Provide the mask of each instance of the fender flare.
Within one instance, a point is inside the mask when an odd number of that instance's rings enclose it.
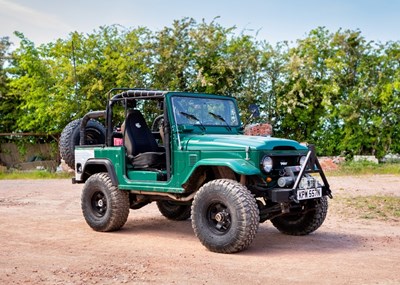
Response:
[[[229,159],[214,158],[210,159],[204,159],[200,160],[194,165],[193,169],[194,170],[190,173],[189,178],[192,174],[198,167],[203,166],[224,166],[229,167],[233,171],[241,175],[261,175],[261,173],[260,169],[254,166],[254,165],[243,159]]]
[[[114,166],[109,159],[103,159],[94,158],[87,160],[87,161],[84,166],[82,177],[82,181],[84,182],[85,181],[92,175],[99,172],[104,172],[104,167],[109,175],[113,186],[118,186],[118,180],[116,172]],[[101,169],[103,171],[97,171]]]

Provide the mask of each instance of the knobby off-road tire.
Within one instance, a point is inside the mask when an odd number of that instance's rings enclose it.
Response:
[[[74,150],[76,145],[79,145],[80,139],[80,126],[82,119],[76,119],[78,120],[71,121],[63,130],[60,137],[60,142],[59,147],[61,156],[67,165],[73,169],[75,168],[75,161]],[[87,145],[105,144],[106,129],[99,121],[91,119],[88,122],[85,129],[85,133],[86,137],[85,140]]]
[[[318,199],[308,200],[304,201],[303,209],[303,213],[295,215],[288,215],[277,217],[271,220],[272,224],[281,232],[285,234],[298,236],[310,234],[319,228],[323,223],[326,217],[328,208],[328,201],[326,196]]]
[[[192,224],[195,234],[199,239],[203,245],[211,251],[221,253],[232,253],[241,251],[249,247],[255,237],[259,224],[259,211],[254,197],[246,187],[233,180],[220,179],[211,181],[202,186],[196,194],[192,206],[192,215],[191,213]]]
[[[161,214],[165,217],[171,220],[179,221],[186,220],[190,218],[191,212],[191,205],[185,205],[179,204],[169,201],[157,201],[157,206]]]
[[[126,223],[129,213],[129,192],[120,190],[115,186],[113,186],[110,178],[107,173],[98,173],[91,176],[85,183],[82,193],[81,200],[81,204],[83,215],[86,221],[91,228],[97,231],[105,232],[118,230]]]

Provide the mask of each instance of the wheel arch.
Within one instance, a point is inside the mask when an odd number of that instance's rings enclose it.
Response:
[[[221,167],[224,166],[229,168],[234,172],[240,175],[257,175],[261,174],[260,169],[256,167],[252,164],[244,159],[231,159],[212,158],[208,159],[204,159],[200,160],[194,165],[194,169],[195,169],[199,166],[217,166]]]
[[[85,164],[82,173],[81,178],[81,182],[85,182],[88,178],[94,174],[102,172],[106,172],[108,173],[111,180],[113,186],[118,186],[118,179],[115,170],[114,166],[109,159],[89,159]]]
[[[239,182],[242,176],[252,176],[260,174],[260,170],[248,162],[244,160],[238,159],[204,159],[197,162],[193,168],[192,172],[188,176],[183,185],[182,185],[186,192],[194,192],[198,190],[201,186],[211,180],[224,178],[227,179],[235,180]]]

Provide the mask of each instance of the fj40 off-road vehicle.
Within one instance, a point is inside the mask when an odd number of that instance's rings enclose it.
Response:
[[[90,112],[81,119],[73,121],[66,126],[61,136],[60,149],[62,157],[75,171],[74,183],[84,183],[81,199],[81,204],[84,217],[89,226],[97,231],[114,231],[120,229],[127,220],[130,209],[138,209],[155,201],[162,215],[171,220],[185,220],[190,218],[194,232],[204,246],[211,251],[223,253],[233,253],[246,249],[252,243],[260,223],[269,220],[280,232],[291,235],[307,235],[320,227],[326,217],[328,205],[327,196],[332,197],[329,185],[316,157],[314,148],[304,146],[295,141],[268,137],[244,135],[235,98],[217,95],[132,89],[112,89],[108,94],[108,103],[105,111]],[[104,118],[106,128],[95,119]],[[153,121],[150,128],[145,118]]]

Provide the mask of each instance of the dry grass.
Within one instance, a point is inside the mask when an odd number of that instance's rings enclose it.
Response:
[[[385,221],[400,221],[400,197],[394,196],[382,196],[375,195],[371,196],[361,196],[353,197],[335,196],[332,201],[332,205],[335,210],[348,217],[353,216],[362,219],[373,219]]]
[[[21,179],[59,179],[70,178],[74,175],[73,174],[65,172],[52,172],[44,170],[38,171],[19,171],[13,170],[15,171],[7,172],[0,172],[0,180],[10,179],[14,180]]]
[[[364,175],[378,175],[389,174],[400,175],[400,163],[386,163],[376,164],[366,161],[356,162],[347,162],[339,165],[339,168],[336,170],[326,171],[326,174],[330,176],[343,176]]]

